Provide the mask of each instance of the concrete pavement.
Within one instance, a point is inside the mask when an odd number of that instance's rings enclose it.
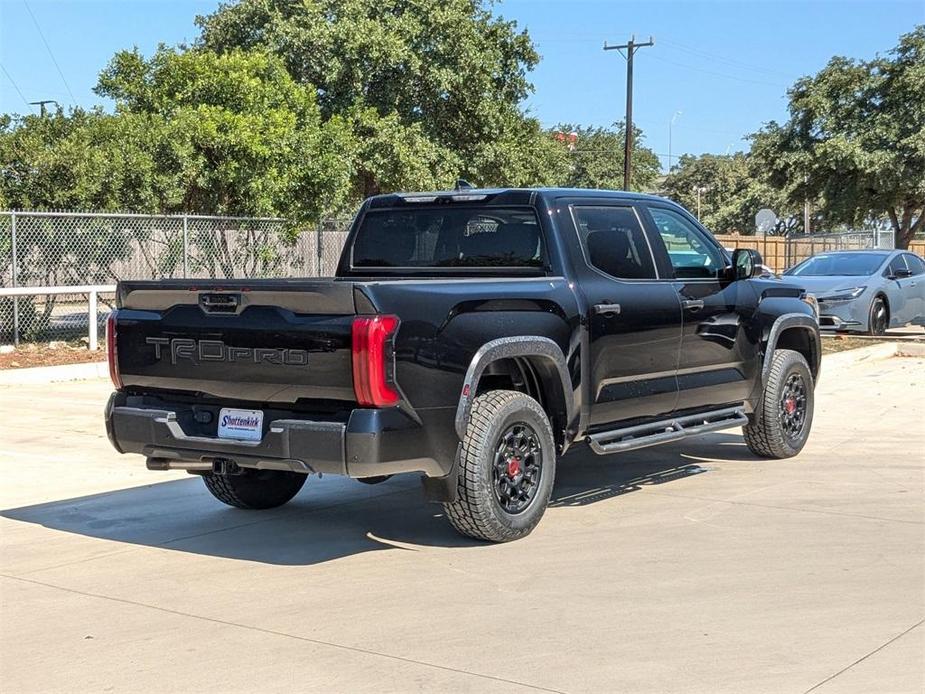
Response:
[[[289,506],[266,512],[239,512],[213,501],[199,480],[183,474],[147,472],[140,457],[117,455],[107,444],[100,416],[110,387],[105,381],[0,387],[0,413],[5,429],[0,457],[0,692],[376,691],[529,692],[921,692],[925,687],[925,359],[872,359],[856,364],[841,358],[824,362],[813,435],[802,455],[789,461],[756,461],[734,431],[605,459],[582,448],[560,461],[553,504],[537,531],[524,541],[494,546],[467,541],[451,531],[438,506],[423,503],[416,477],[399,477],[372,488],[340,478],[313,479]]]

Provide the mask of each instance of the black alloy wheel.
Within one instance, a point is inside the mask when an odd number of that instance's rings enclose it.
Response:
[[[520,514],[528,507],[535,497],[542,475],[542,452],[537,434],[531,426],[521,421],[508,427],[500,437],[495,454],[493,472],[493,483],[495,498],[505,512],[512,515]]]
[[[790,443],[800,441],[806,421],[807,405],[807,387],[805,381],[800,373],[791,372],[784,385],[779,402],[779,418],[782,431]]]

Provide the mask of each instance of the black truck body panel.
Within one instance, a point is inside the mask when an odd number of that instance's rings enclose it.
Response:
[[[348,237],[335,279],[129,281],[120,283],[115,323],[118,367],[123,385],[107,406],[107,431],[119,451],[190,463],[229,460],[240,465],[366,477],[416,470],[432,478],[452,475],[468,406],[481,387],[515,387],[535,395],[551,418],[560,452],[593,432],[731,404],[754,409],[768,353],[781,334],[782,316],[805,337],[787,344],[802,344],[815,375],[820,361],[815,314],[798,287],[772,279],[675,278],[649,209],[663,207],[703,228],[679,206],[658,198],[611,191],[553,190],[472,191],[476,201],[455,201],[453,192],[380,196],[364,202]],[[535,267],[358,268],[350,253],[366,214],[438,206],[534,211],[537,218],[542,252]],[[638,219],[659,276],[627,280],[608,275],[589,263],[574,214],[575,207],[621,208]],[[356,316],[395,315],[401,321],[392,346],[398,403],[385,409],[358,404],[353,381],[351,329]],[[230,407],[264,411],[263,439],[256,443],[216,438],[216,422],[220,409]]]

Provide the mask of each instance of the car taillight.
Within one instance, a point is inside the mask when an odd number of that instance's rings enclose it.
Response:
[[[116,327],[117,311],[113,310],[109,315],[106,322],[106,344],[109,373],[113,384],[117,390],[123,389],[123,384],[118,364],[117,343],[117,331]]]
[[[356,317],[352,325],[352,354],[354,389],[357,401],[361,406],[388,407],[398,403],[400,396],[394,385],[393,362],[393,344],[399,321],[396,316],[388,315]]]

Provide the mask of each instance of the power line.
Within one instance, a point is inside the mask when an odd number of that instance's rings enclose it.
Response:
[[[738,81],[763,85],[770,86],[782,89],[788,89],[787,85],[759,80],[751,79],[698,67],[683,63],[681,63],[653,55],[653,58],[667,64],[686,69]]]
[[[78,104],[62,71],[40,27],[40,26],[27,1],[23,0],[23,3],[30,16],[49,55],[58,73],[61,78],[75,108]]]
[[[670,50],[681,51],[708,61],[715,62],[723,66],[737,69],[768,76],[773,78],[796,79],[791,75],[783,72],[772,70],[756,65],[699,49],[676,41],[659,39],[667,45]],[[781,84],[768,82],[713,71],[684,63],[672,63],[676,66],[705,73],[737,80],[781,88],[787,88]],[[591,40],[592,36],[584,37],[579,36],[563,38],[542,38],[538,35],[533,37],[537,44],[550,43],[585,43]],[[670,62],[661,57],[664,62]]]
[[[0,70],[2,70],[4,74],[13,86],[15,90],[22,100],[25,105],[29,106],[30,104],[20,89],[15,81],[6,69],[1,63],[0,65]]]
[[[762,73],[777,77],[791,78],[792,76],[781,72],[769,69],[735,59],[726,57],[697,48],[676,41],[664,39],[663,42],[672,47],[682,51],[731,66]]]

